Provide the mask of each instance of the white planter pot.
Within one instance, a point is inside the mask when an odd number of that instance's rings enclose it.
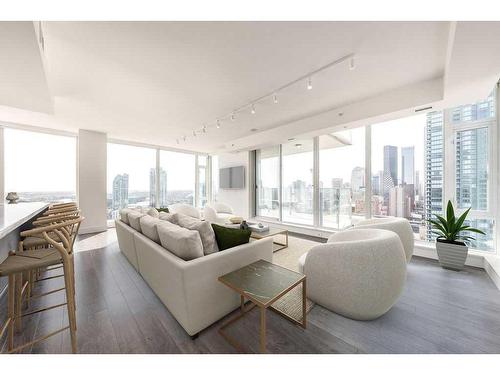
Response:
[[[468,252],[468,246],[456,243],[452,243],[446,242],[436,241],[436,247],[439,260],[440,263],[443,268],[459,271],[463,269],[464,267]]]

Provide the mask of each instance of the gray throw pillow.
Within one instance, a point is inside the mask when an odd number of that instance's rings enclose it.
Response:
[[[127,214],[128,218],[131,227],[140,232],[141,232],[140,219],[142,217],[146,215],[142,213],[134,210],[132,210]]]
[[[204,256],[205,255],[211,254],[219,251],[216,240],[214,231],[212,227],[209,222],[198,219],[182,214],[178,214],[177,220],[177,224],[182,227],[192,230],[198,231],[203,245]]]
[[[178,219],[178,215],[177,213],[173,213],[161,212],[159,214],[159,218],[160,220],[164,220],[170,222],[174,224],[177,224]]]
[[[203,246],[198,232],[196,231],[187,229],[171,223],[167,221],[157,224],[157,229],[162,247],[178,257],[186,261],[198,258],[203,256]]]
[[[156,225],[164,222],[160,220],[160,219],[152,217],[148,215],[145,215],[140,218],[140,225],[142,233],[147,237],[157,243],[160,243],[160,240],[156,226],[158,226]]]
[[[148,209],[147,214],[148,215],[152,217],[157,218],[159,217],[159,212],[156,208],[152,207]]]

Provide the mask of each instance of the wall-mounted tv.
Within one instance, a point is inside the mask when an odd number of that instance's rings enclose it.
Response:
[[[219,187],[222,189],[243,189],[245,186],[245,166],[236,166],[238,167],[222,168],[219,171]]]

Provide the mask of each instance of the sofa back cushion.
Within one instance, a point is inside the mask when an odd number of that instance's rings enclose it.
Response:
[[[170,222],[174,224],[177,224],[178,220],[178,215],[179,214],[175,213],[159,212],[159,219],[162,220]]]
[[[212,227],[215,233],[216,240],[220,251],[228,249],[237,246],[248,243],[251,235],[251,230],[247,229],[231,228],[226,227],[215,224],[211,224]]]
[[[222,213],[233,214],[233,209],[228,205],[224,203],[220,202],[214,202],[212,205],[212,206],[217,212],[218,213]]]
[[[119,211],[120,216],[120,220],[126,224],[130,225],[129,219],[128,218],[128,213],[131,212],[131,209],[127,208],[124,208]]]
[[[179,213],[177,219],[177,224],[182,227],[188,229],[192,230],[196,230],[199,234],[203,245],[203,249],[204,255],[212,254],[219,251],[216,240],[214,231],[209,222],[198,219],[185,215]]]
[[[197,231],[184,228],[164,220],[163,222],[157,225],[157,229],[162,247],[163,247],[178,257],[186,261],[198,258],[204,256],[203,247],[199,233]]]
[[[140,232],[141,232],[140,219],[142,217],[146,215],[136,210],[130,210],[132,211],[128,212],[128,219],[131,227]]]
[[[157,229],[157,224],[159,224],[163,223],[163,221],[157,218],[152,217],[148,215],[147,215],[140,217],[140,225],[142,233],[147,237],[157,243],[160,243],[160,240]]]

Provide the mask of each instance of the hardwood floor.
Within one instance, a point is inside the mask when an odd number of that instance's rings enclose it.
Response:
[[[409,266],[406,288],[400,299],[388,313],[375,321],[363,322],[347,319],[316,305],[308,315],[308,328],[304,330],[272,313],[268,312],[268,353],[500,353],[500,293],[483,270],[471,268],[458,272],[444,270],[434,261],[414,258]],[[76,264],[78,347],[80,353],[233,353],[237,352],[216,332],[221,321],[201,332],[197,339],[192,340],[158,299],[141,277],[121,254],[115,241],[105,247],[76,253]],[[65,309],[60,308],[25,318],[23,333],[15,338],[17,343],[23,342],[68,324]],[[249,352],[256,352],[258,348],[259,316],[256,308],[249,315],[228,329],[228,333],[236,337],[248,347]],[[26,349],[23,353],[70,353],[69,332],[65,332]],[[64,293],[56,293],[33,303],[34,308],[64,301]],[[40,283],[37,293],[54,288],[63,283],[60,278]],[[6,300],[4,295],[1,300],[1,320],[5,318]],[[5,344],[5,340],[1,342],[2,349]]]

